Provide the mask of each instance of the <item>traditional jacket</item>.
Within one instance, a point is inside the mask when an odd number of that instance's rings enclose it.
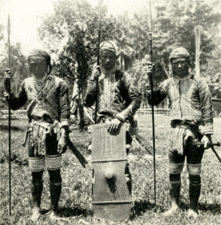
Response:
[[[98,115],[104,115],[108,116],[112,118],[117,118],[123,122],[127,120],[132,121],[134,115],[136,111],[140,105],[140,98],[137,90],[134,85],[134,83],[130,75],[119,70],[117,70],[112,73],[104,75],[102,72],[98,82]],[[91,79],[88,83],[88,87],[85,99],[85,105],[89,107],[95,103],[97,95],[96,86],[96,80]]]
[[[27,102],[29,103],[27,111],[28,116],[30,121],[34,118],[40,118],[45,116],[50,118],[54,121],[51,122],[58,121],[62,124],[60,126],[69,125],[70,112],[68,94],[68,88],[64,80],[54,76],[48,75],[46,79],[45,84],[40,87],[39,88],[33,76],[25,79],[21,85],[20,90],[19,88],[18,97],[12,94],[11,99],[11,106],[12,110],[16,110],[20,108]]]
[[[159,104],[162,100],[168,96],[170,103],[170,112],[171,120],[195,121],[204,126],[204,134],[213,134],[213,126],[212,105],[212,101],[210,91],[205,79],[203,78],[197,78],[191,75],[189,75],[183,78],[170,78],[162,82],[159,86],[154,92],[153,96],[149,96],[148,99],[149,103],[155,105]]]

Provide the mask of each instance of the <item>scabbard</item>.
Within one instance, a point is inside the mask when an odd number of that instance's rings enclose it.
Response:
[[[26,145],[27,139],[28,141],[29,132],[28,127],[26,131],[26,132],[23,143],[22,144],[23,147],[27,146]]]
[[[70,139],[69,138],[68,145],[68,146],[73,153],[79,161],[82,166],[82,167],[86,168],[87,161],[77,148],[76,148]]]
[[[220,163],[221,163],[221,159],[217,152],[216,151],[212,145],[211,147],[212,151],[213,151]]]

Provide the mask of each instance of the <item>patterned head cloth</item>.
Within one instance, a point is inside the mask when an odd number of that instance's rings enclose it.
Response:
[[[117,43],[113,41],[105,41],[101,43],[100,46],[100,51],[105,50],[106,50],[110,51],[115,52],[117,58],[118,57],[120,56],[120,49]]]
[[[38,57],[41,56],[44,58],[45,58],[47,64],[50,65],[51,64],[50,60],[51,62],[51,57],[50,56],[47,52],[40,50],[35,50],[37,49],[33,50],[29,53],[28,58],[28,62],[31,57],[38,56]]]
[[[51,58],[50,55],[46,52],[42,50],[39,50],[36,49],[32,50],[29,54],[27,58],[28,63],[30,59],[30,58],[34,57],[38,56],[36,57],[41,57],[45,58],[46,62],[46,63],[49,67],[48,74],[47,72],[48,76],[51,72],[52,68],[51,62]]]
[[[184,48],[183,47],[179,47],[179,48],[174,49],[171,53],[169,58],[170,60],[171,61],[176,58],[186,58],[190,59],[190,55],[188,51]]]

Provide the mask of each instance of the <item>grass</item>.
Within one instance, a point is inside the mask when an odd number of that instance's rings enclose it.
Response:
[[[186,217],[189,202],[188,191],[188,175],[185,168],[182,174],[181,207],[179,212],[174,216],[167,218],[162,217],[162,213],[169,208],[170,204],[168,191],[167,154],[166,142],[167,140],[166,132],[169,124],[169,117],[156,115],[156,126],[156,154],[157,199],[157,203],[154,208],[153,171],[153,165],[151,156],[133,143],[131,152],[129,155],[130,170],[132,174],[133,188],[132,199],[133,197],[133,206],[130,219],[126,222],[118,223],[114,223],[97,219],[93,215],[91,204],[91,165],[86,169],[82,168],[75,157],[69,150],[63,155],[62,166],[62,171],[63,187],[59,205],[59,215],[64,219],[56,222],[49,220],[46,214],[50,206],[50,198],[49,191],[48,174],[44,172],[44,187],[41,206],[43,215],[37,224],[60,224],[90,224],[94,225],[105,224],[203,224],[219,224],[220,220],[220,186],[221,188],[220,173],[221,165],[211,150],[206,150],[202,164],[202,190],[199,202],[200,215],[197,220],[191,220]],[[27,151],[21,146],[24,136],[27,123],[20,120],[13,120],[11,133],[12,141],[12,215],[9,217],[8,210],[8,142],[7,121],[1,121],[0,128],[1,133],[0,138],[1,195],[0,202],[1,207],[0,214],[0,225],[13,224],[35,224],[29,218],[32,206],[30,188],[31,178],[27,163]],[[73,129],[71,135],[71,139],[87,159],[91,158],[86,148],[89,140],[89,136],[87,132],[81,133]],[[147,139],[147,145],[151,148],[152,144],[151,115],[137,117],[140,129]],[[221,141],[221,118],[215,118],[215,130],[214,141]],[[221,155],[221,147],[216,147],[218,154]]]

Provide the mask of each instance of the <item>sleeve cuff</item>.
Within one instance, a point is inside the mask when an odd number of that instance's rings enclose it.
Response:
[[[65,126],[69,126],[69,120],[62,120],[61,123],[61,127]]]
[[[125,120],[125,119],[121,113],[119,113],[114,117],[120,120],[122,122],[126,121]]]
[[[214,132],[213,125],[211,124],[205,124],[204,128],[205,126],[205,130],[204,133],[207,134],[214,134]]]
[[[5,91],[4,94],[5,97],[9,97],[9,93]],[[12,97],[13,93],[13,92],[11,92],[10,94]]]

